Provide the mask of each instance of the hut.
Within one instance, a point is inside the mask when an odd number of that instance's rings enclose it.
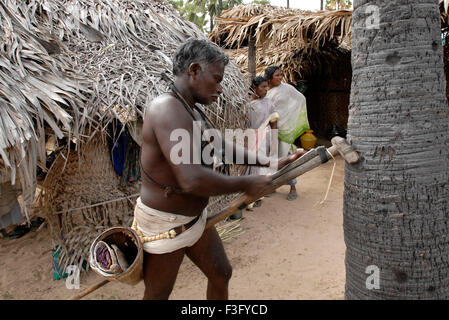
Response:
[[[167,91],[172,74],[172,56],[178,45],[190,37],[208,39],[194,24],[183,19],[169,4],[162,0],[33,0],[29,1],[5,0],[0,3],[0,34],[2,41],[0,48],[0,168],[1,178],[20,185],[25,202],[25,208],[37,210],[47,218],[54,243],[55,273],[62,273],[68,265],[87,266],[89,245],[98,234],[108,227],[122,225],[130,226],[134,204],[139,192],[139,169],[135,161],[140,154],[142,118],[146,104],[159,94]],[[247,88],[244,78],[236,65],[231,62],[226,68],[223,84],[224,95],[213,105],[204,109],[217,128],[244,128],[247,124],[246,110]],[[230,200],[231,196],[214,198],[209,206],[218,207]],[[38,177],[36,168],[44,173]],[[34,197],[36,188],[39,196]]]
[[[446,79],[446,95],[449,104],[449,13],[448,15],[449,7],[449,2],[441,0],[439,2],[439,6],[441,21],[441,27],[443,43],[443,56],[444,68]]]
[[[352,74],[351,65],[351,23],[352,11],[348,10],[314,12],[276,7],[267,5],[247,4],[223,12],[210,35],[211,40],[228,49],[228,53],[240,67],[243,73],[248,77],[262,73],[265,68],[271,65],[281,65],[285,79],[306,95],[309,120],[312,129],[320,136],[326,138],[337,132],[344,135],[347,125],[349,100]],[[439,0],[439,4],[444,55],[444,65],[447,83],[446,93],[449,102],[449,26],[448,1]]]
[[[335,126],[342,131],[346,129],[350,91],[351,76],[350,35],[351,11],[346,10],[314,12],[256,4],[238,5],[226,11],[218,18],[215,26],[210,35],[210,39],[221,46],[225,47],[245,74],[249,77],[263,73],[264,69],[271,65],[278,65],[282,67],[285,80],[294,86],[306,96],[309,121],[311,127],[318,136],[326,137],[328,132]]]

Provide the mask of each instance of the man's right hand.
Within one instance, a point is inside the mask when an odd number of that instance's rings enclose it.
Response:
[[[306,153],[307,152],[303,149],[299,149],[294,153],[290,155],[284,157],[278,160],[278,170],[285,166],[286,165],[294,161]]]
[[[255,196],[260,195],[264,189],[268,188],[271,184],[272,183],[272,179],[270,176],[266,175],[256,175],[252,176],[249,176],[248,179],[245,190],[243,191],[251,197]]]

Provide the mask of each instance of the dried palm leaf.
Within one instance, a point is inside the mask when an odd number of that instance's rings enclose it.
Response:
[[[322,11],[314,12],[276,7],[267,5],[249,4],[237,6],[224,12],[221,16],[217,18],[217,22],[210,35],[211,39],[218,44],[229,48],[228,53],[241,68],[243,72],[247,73],[247,48],[242,46],[247,45],[249,37],[255,36],[257,49],[256,56],[256,73],[262,73],[265,68],[274,64],[281,66],[288,81],[295,82],[312,73],[321,73],[330,60],[337,59],[333,55],[345,54],[350,50],[351,22],[352,12],[347,10],[333,11]]]
[[[32,187],[35,183],[35,163],[45,164],[45,142],[50,135],[77,141],[78,152],[81,145],[89,141],[97,132],[101,131],[114,119],[118,119],[132,127],[138,119],[142,119],[145,106],[156,96],[168,90],[168,85],[160,76],[166,72],[171,78],[171,57],[180,43],[191,37],[206,39],[196,26],[182,18],[170,5],[163,1],[99,0],[5,0],[0,2],[0,123],[0,156],[1,164],[14,183],[19,175],[24,190]],[[232,63],[227,67],[223,83],[224,91],[223,100],[205,109],[218,128],[246,126],[247,83],[236,65]]]

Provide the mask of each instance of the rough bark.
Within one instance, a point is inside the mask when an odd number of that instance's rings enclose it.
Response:
[[[436,0],[359,0],[355,0],[352,27],[352,60],[353,76],[349,109],[348,130],[348,140],[362,157],[358,165],[346,165],[344,201],[344,230],[346,246],[346,299],[449,299],[449,225],[448,136],[449,112],[445,93],[439,13]],[[371,274],[366,273],[366,268],[371,265],[378,267],[380,272],[379,289],[366,287]],[[372,5],[379,9],[380,25],[372,29],[373,16]]]

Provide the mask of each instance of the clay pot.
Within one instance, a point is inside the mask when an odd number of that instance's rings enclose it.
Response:
[[[317,138],[313,134],[313,130],[307,130],[300,138],[302,148],[305,149],[311,149],[315,147],[317,140]]]

